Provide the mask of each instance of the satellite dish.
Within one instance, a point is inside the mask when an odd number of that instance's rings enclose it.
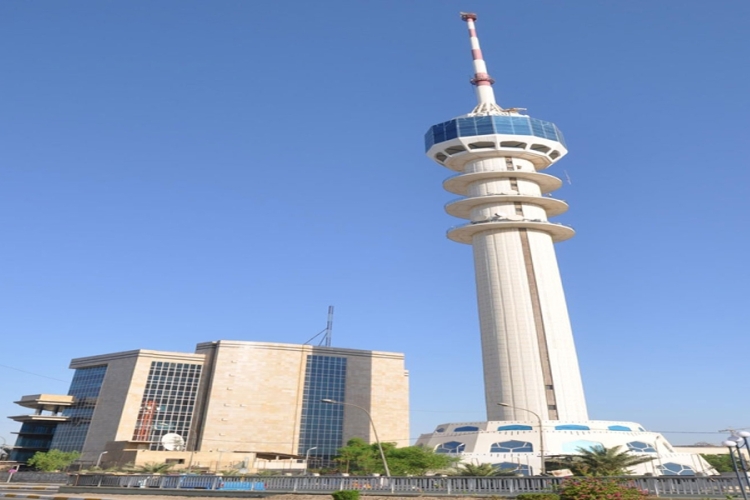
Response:
[[[185,442],[182,436],[178,434],[174,433],[166,433],[161,439],[161,443],[165,450],[171,451],[180,450],[184,449]]]

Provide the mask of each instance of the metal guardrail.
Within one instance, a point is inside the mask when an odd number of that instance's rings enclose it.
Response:
[[[401,493],[447,495],[457,494],[516,495],[521,493],[550,491],[564,480],[560,478],[544,477],[376,477],[326,476],[243,476],[183,475],[147,475],[76,474],[69,477],[68,485],[84,487],[110,487],[217,490],[316,493],[328,493],[340,490],[359,490],[363,493]],[[737,478],[718,476],[669,476],[655,477],[626,477],[620,478],[628,484],[655,496],[722,497],[741,494]]]

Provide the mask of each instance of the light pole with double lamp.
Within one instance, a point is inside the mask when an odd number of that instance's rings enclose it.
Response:
[[[512,408],[518,410],[525,411],[535,416],[538,422],[539,432],[539,444],[541,463],[541,468],[540,470],[542,475],[546,475],[544,440],[543,425],[541,417],[537,413],[533,411],[528,409],[515,406],[504,402],[497,403],[497,405],[504,407]]]
[[[305,475],[307,475],[309,468],[309,462],[310,452],[317,449],[317,447],[312,447],[308,449],[307,450],[305,454]]]
[[[327,404],[335,404],[347,406],[351,406],[357,408],[361,410],[368,416],[382,460],[385,471],[386,476],[390,478],[390,472],[386,458],[380,441],[378,435],[374,422],[371,415],[369,411],[362,407],[351,403],[342,402],[331,399],[321,399],[320,401]]]
[[[744,466],[744,459],[741,451],[739,448],[739,443],[733,439],[729,439],[721,443],[728,448],[734,470],[737,476],[739,489],[744,500],[748,500],[748,496],[745,485],[748,481],[748,473]],[[735,452],[737,456],[735,458]]]

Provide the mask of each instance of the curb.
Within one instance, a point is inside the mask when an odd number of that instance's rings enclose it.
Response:
[[[25,486],[13,485],[11,486],[0,486],[0,489],[5,490],[39,490],[56,491],[60,486]]]
[[[88,497],[66,496],[59,496],[31,494],[26,494],[4,493],[0,492],[0,498],[17,498],[24,499],[47,500],[112,500],[100,497]]]

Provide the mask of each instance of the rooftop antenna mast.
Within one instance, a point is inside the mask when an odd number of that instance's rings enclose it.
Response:
[[[326,328],[311,338],[302,345],[310,344],[314,340],[322,335],[322,338],[318,345],[318,346],[331,347],[332,334],[333,316],[334,306],[332,305],[328,307],[328,312],[327,323]]]
[[[485,115],[508,114],[496,103],[494,92],[492,85],[495,81],[489,74],[481,50],[475,27],[475,22],[478,16],[474,13],[462,12],[460,14],[463,21],[467,22],[470,40],[474,71],[474,76],[470,81],[476,88],[476,93],[478,104],[469,115]]]

